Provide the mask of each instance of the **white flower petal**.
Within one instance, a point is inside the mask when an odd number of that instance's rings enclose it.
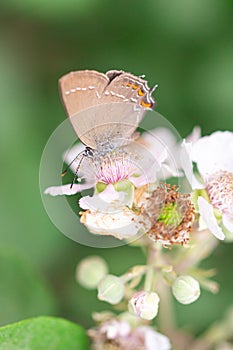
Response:
[[[125,195],[124,197],[124,192],[120,192],[116,191],[113,185],[111,184],[109,184],[105,189],[105,190],[100,193],[99,196],[103,201],[110,203],[113,201],[120,201],[122,206]]]
[[[133,183],[132,184],[137,188],[138,187],[144,186],[142,185],[148,184],[148,180],[147,176],[142,175],[138,177],[134,176],[129,177],[129,181]]]
[[[205,222],[208,228],[213,235],[220,240],[224,240],[225,236],[222,230],[219,226],[215,217],[214,212],[212,205],[207,202],[203,197],[198,197],[198,205],[200,214]]]
[[[229,218],[227,215],[223,215],[222,221],[224,226],[229,232],[233,233],[233,219]]]
[[[198,181],[193,173],[193,166],[191,157],[192,149],[192,144],[190,143],[188,143],[184,140],[181,145],[180,151],[181,165],[188,180],[193,190],[197,189],[201,189],[205,186]]]
[[[145,350],[157,350],[155,349],[164,350],[169,350],[171,349],[171,345],[169,339],[165,336],[162,334],[155,331],[149,327],[145,326],[138,327],[138,329],[139,330],[140,330],[144,333],[145,343]]]
[[[198,169],[200,173],[203,177],[212,174],[221,170],[225,170],[233,173],[233,132],[226,131],[224,132],[218,131],[208,136],[203,137],[196,142],[193,146],[192,151],[192,160],[197,163]]]
[[[160,180],[165,180],[171,177],[179,177],[183,176],[183,172],[181,172],[175,164],[167,164],[163,163],[160,170],[157,174],[157,179]]]
[[[155,153],[153,151],[147,144],[141,143],[138,141],[134,141],[129,144],[125,149],[127,153],[132,155],[131,160],[132,158],[132,164],[134,164],[135,168],[135,173],[140,176],[141,175],[147,176],[149,168],[150,170],[151,168],[155,174],[160,169],[162,162],[166,157],[166,152],[165,148],[163,151],[163,155],[161,154],[157,157]]]
[[[51,196],[66,195],[73,195],[83,190],[91,188],[95,184],[86,183],[84,184],[73,184],[72,188],[70,188],[70,184],[58,186],[52,186],[47,188],[44,192],[46,194],[53,195]]]
[[[208,229],[206,224],[205,221],[204,221],[202,216],[200,216],[198,222],[198,231],[202,231]]]
[[[130,326],[127,322],[123,321],[111,320],[109,321],[108,321],[102,325],[100,330],[102,334],[103,333],[106,334],[107,339],[115,339],[119,337],[126,337],[130,332]]]
[[[153,153],[159,164],[162,169],[162,176],[158,179],[165,179],[172,176],[179,176],[180,160],[178,155],[179,151],[179,144],[176,136],[167,128],[159,127],[143,134],[141,138],[141,141],[146,144],[149,150]],[[165,172],[163,167],[166,167]],[[167,172],[168,168],[170,170]]]
[[[110,235],[115,237],[119,239],[124,239],[136,236],[142,226],[139,222],[138,217],[131,210],[124,206],[120,211],[113,213],[109,213],[96,211],[90,212],[92,211],[87,211],[82,214],[81,221],[88,229],[91,232],[95,234],[106,235]]]
[[[189,142],[194,143],[198,141],[201,137],[201,128],[199,126],[195,126],[192,131],[191,134],[190,134],[186,137],[186,141]]]
[[[77,143],[79,144],[76,144],[64,153],[62,157],[63,161],[66,162],[67,165],[71,163],[75,158],[79,154],[85,150],[85,146],[81,143]],[[80,158],[79,158],[75,160],[70,167],[73,172],[74,173],[80,161]]]
[[[154,156],[160,165],[167,157],[167,147],[161,139],[156,131],[156,129],[154,130],[152,130],[143,134],[140,139],[141,142],[146,145],[146,146]]]
[[[115,190],[113,185],[109,184],[104,191],[98,194],[92,195],[94,196],[86,196],[82,198],[79,200],[79,204],[82,209],[95,211],[97,210],[102,212],[109,213],[115,212],[121,210],[127,203],[125,199],[127,194],[123,192],[119,192]]]

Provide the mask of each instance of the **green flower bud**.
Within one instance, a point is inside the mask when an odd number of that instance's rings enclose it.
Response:
[[[124,284],[120,278],[116,276],[112,275],[106,275],[100,282],[98,286],[98,299],[105,301],[111,304],[115,304],[119,303],[122,299],[124,295]]]
[[[106,263],[101,257],[97,256],[89,256],[81,261],[78,265],[76,271],[76,280],[84,287],[88,289],[95,289],[101,280],[108,272],[108,267]]]
[[[174,296],[177,300],[179,302],[183,304],[188,304],[192,303],[198,299],[200,295],[200,289],[199,282],[192,277],[187,275],[183,276],[179,276],[174,282],[172,286],[172,291]]]

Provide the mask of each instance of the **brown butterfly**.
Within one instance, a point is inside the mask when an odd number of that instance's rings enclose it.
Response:
[[[93,156],[93,154],[103,154],[113,149],[122,145],[123,140],[129,140],[139,124],[146,110],[151,109],[155,106],[155,102],[152,96],[153,91],[156,89],[157,85],[150,89],[146,80],[142,77],[138,77],[123,71],[113,70],[109,71],[105,74],[92,70],[70,72],[59,79],[59,84],[61,96],[65,109],[76,134],[81,141],[86,147],[85,151],[76,157],[81,156],[80,163],[84,156]]]

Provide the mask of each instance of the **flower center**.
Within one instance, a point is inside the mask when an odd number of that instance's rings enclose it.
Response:
[[[176,203],[168,203],[162,208],[160,213],[157,219],[157,221],[163,222],[166,225],[171,225],[175,226],[179,225],[182,219],[182,217],[179,211]]]
[[[176,186],[171,186],[163,184],[153,191],[143,207],[142,216],[149,225],[148,235],[152,240],[161,242],[165,245],[174,244],[182,244],[187,243],[195,216],[194,208],[188,195],[182,195]]]
[[[96,176],[98,181],[103,183],[108,184],[116,183],[120,181],[128,178],[135,172],[136,168],[132,162],[128,153],[121,151],[115,151],[102,156],[100,160],[97,156],[94,161],[95,171]]]
[[[207,183],[206,188],[209,195],[210,201],[213,206],[223,214],[227,214],[231,216],[233,219],[233,173],[225,171],[220,171],[216,173],[209,176],[206,182]]]

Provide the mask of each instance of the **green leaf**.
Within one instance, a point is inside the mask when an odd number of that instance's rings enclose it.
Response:
[[[39,317],[22,321],[0,328],[0,350],[40,350],[44,349],[49,350],[86,350],[89,348],[88,341],[85,331],[82,327],[71,322],[60,318],[46,317]]]

